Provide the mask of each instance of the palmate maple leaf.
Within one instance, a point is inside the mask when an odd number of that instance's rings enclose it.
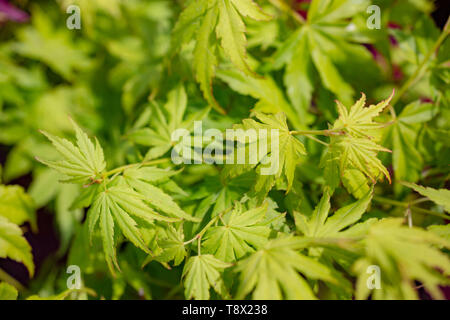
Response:
[[[349,109],[337,100],[339,117],[333,125],[332,130],[340,132],[341,134],[331,136],[329,146],[321,162],[321,166],[325,168],[325,178],[331,189],[334,189],[339,183],[340,177],[344,177],[349,170],[357,170],[369,179],[374,183],[384,175],[391,183],[391,179],[388,171],[377,157],[378,151],[392,152],[376,143],[381,139],[382,129],[387,124],[383,123],[375,122],[374,118],[380,114],[389,104],[394,94],[394,91],[389,98],[375,105],[365,106],[366,97],[362,93],[362,97]],[[355,189],[350,192],[354,193]]]
[[[367,138],[378,141],[380,139],[381,131],[377,129],[383,128],[386,124],[375,122],[374,119],[377,116],[388,106],[394,95],[395,91],[394,90],[389,98],[375,105],[371,105],[365,108],[366,98],[365,93],[361,93],[361,97],[354,105],[350,107],[350,110],[340,102],[336,100],[339,116],[333,126],[333,130],[341,129],[347,132],[352,136],[358,138]]]
[[[4,185],[0,185],[0,216],[7,218],[11,222],[17,225],[22,225],[24,222],[29,221],[33,231],[37,231],[37,218],[36,213],[34,209],[34,204],[32,199],[24,190],[21,186]]]
[[[326,191],[310,216],[300,212],[294,211],[295,224],[298,232],[309,239],[317,239],[326,241],[332,239],[330,246],[316,247],[310,247],[308,251],[310,256],[315,256],[332,268],[335,263],[345,269],[349,269],[359,256],[354,249],[359,246],[354,240],[364,237],[367,233],[371,225],[377,221],[374,217],[361,222],[362,215],[366,212],[372,198],[373,190],[370,190],[358,200],[340,208],[331,215],[330,194]]]
[[[300,273],[309,279],[319,279],[331,283],[337,284],[342,278],[339,274],[320,262],[297,251],[295,247],[296,237],[287,237],[270,240],[262,249],[257,251],[245,259],[239,261],[237,265],[236,271],[240,273],[240,284],[238,288],[237,295],[237,299],[243,299],[252,292],[252,299],[308,299],[306,300],[316,299],[312,289],[304,277],[299,274]]]
[[[41,131],[51,142],[63,159],[59,161],[44,160],[36,157],[37,160],[51,168],[58,171],[69,178],[63,182],[78,183],[91,183],[100,178],[106,167],[103,151],[97,139],[95,141],[95,146],[92,142],[87,135],[87,134],[82,131],[74,121],[71,121],[76,133],[76,145],[66,139],[61,138],[42,131]]]
[[[406,186],[407,187],[411,188],[422,195],[426,197],[430,200],[439,205],[443,207],[443,208],[446,212],[450,213],[450,190],[444,189],[436,189],[428,187],[421,186],[413,183],[403,182],[402,184]]]
[[[448,278],[450,271],[450,261],[447,254],[440,251],[437,246],[450,248],[450,243],[443,238],[419,228],[404,226],[402,218],[386,218],[378,221],[370,226],[367,236],[364,240],[365,256],[356,262],[353,269],[358,275],[356,294],[356,299],[366,299],[372,292],[372,298],[385,300],[394,299],[418,299],[414,281],[419,281],[434,298],[443,298],[439,285],[449,283]],[[381,289],[371,291],[367,285],[368,278],[367,267],[371,265],[378,265],[381,270]]]
[[[261,206],[242,212],[242,208],[237,203],[236,208],[223,218],[223,225],[212,227],[205,234],[203,245],[206,253],[212,253],[218,258],[226,262],[232,262],[255,250],[259,248],[266,243],[271,230],[268,226],[260,222],[265,218],[268,207],[267,202]]]
[[[109,188],[98,194],[94,202],[87,215],[89,231],[91,238],[95,227],[99,223],[105,256],[109,269],[114,275],[114,266],[120,270],[116,257],[114,233],[116,224],[123,235],[137,247],[147,253],[151,253],[139,228],[143,221],[151,225],[154,220],[159,220],[169,222],[179,221],[181,219],[165,217],[161,215],[146,205],[144,196],[136,192],[128,186],[120,185]]]
[[[180,84],[167,93],[167,101],[163,106],[154,101],[152,102],[153,106],[148,109],[148,117],[145,119],[149,125],[143,126],[138,123],[142,120],[137,120],[136,127],[127,135],[128,139],[136,144],[149,147],[144,159],[147,160],[158,158],[168,152],[173,146],[172,133],[178,129],[185,129],[191,132],[194,128],[194,122],[201,120],[208,114],[210,108],[205,108],[201,110],[190,113],[186,116],[186,111],[188,108],[188,98],[184,85]]]
[[[286,39],[273,56],[273,66],[276,70],[286,65],[283,79],[289,99],[298,113],[307,113],[317,86],[318,78],[322,86],[334,94],[337,98],[345,103],[351,103],[354,90],[350,84],[348,78],[340,69],[339,63],[343,56],[349,65],[361,59],[370,65],[372,58],[368,52],[348,37],[349,32],[345,29],[351,26],[351,18],[359,12],[364,12],[369,5],[369,1],[363,0],[339,0],[335,1],[321,0],[312,0],[308,8],[307,21],[298,28]]]
[[[424,158],[416,145],[420,130],[424,123],[431,120],[437,113],[439,108],[434,103],[424,103],[419,100],[406,105],[402,110],[399,115],[395,115],[392,120],[393,123],[383,132],[382,144],[388,148],[392,149],[392,166],[397,181],[419,181],[420,173],[424,163]],[[393,188],[401,188],[401,185],[397,184]]]
[[[126,238],[130,241],[138,248],[149,254],[153,254],[150,250],[145,237],[141,228],[152,226],[155,220],[169,222],[176,222],[184,219],[195,221],[196,220],[183,211],[172,199],[171,197],[158,188],[145,181],[152,175],[152,168],[141,168],[139,169],[129,169],[124,172],[124,176],[117,179],[117,185],[108,187],[97,195],[92,206],[88,212],[88,222],[90,235],[92,236],[95,226],[99,223],[106,260],[112,273],[114,273],[114,266],[119,269],[115,251],[115,239],[114,234],[115,230],[120,230]],[[160,214],[161,210],[162,211],[173,217],[164,216]],[[178,252],[173,254],[177,256]]]
[[[106,261],[110,270],[114,275],[114,266],[119,269],[116,254],[116,248],[115,232],[119,231],[131,242],[137,247],[149,254],[151,253],[141,229],[144,225],[151,226],[155,220],[170,222],[180,221],[184,219],[191,221],[198,221],[185,213],[171,197],[162,190],[151,183],[174,174],[169,171],[152,167],[131,167],[124,169],[122,175],[109,180],[105,172],[106,164],[103,154],[103,150],[98,141],[94,144],[88,136],[73,122],[76,134],[76,144],[64,139],[45,133],[46,137],[51,141],[64,160],[57,161],[37,159],[43,163],[69,177],[65,182],[78,183],[84,183],[87,189],[77,205],[88,206],[92,204],[87,214],[87,221],[91,240],[93,235],[95,227],[99,225]],[[161,211],[168,215],[162,215]]]
[[[19,226],[11,222],[0,214],[0,258],[9,258],[16,261],[21,262],[25,265],[29,272],[30,276],[33,276],[35,267],[33,261],[33,257],[31,251],[31,247],[28,243],[23,234],[23,232]]]
[[[254,112],[255,116],[260,122],[250,119],[244,119],[242,125],[235,125],[233,129],[254,130],[257,132],[257,141],[237,141],[241,143],[238,148],[248,148],[251,143],[258,143],[258,150],[257,155],[252,154],[250,155],[248,149],[246,149],[247,155],[256,157],[255,163],[239,164],[226,167],[224,177],[233,177],[243,173],[256,167],[257,179],[254,189],[259,198],[263,198],[270,190],[277,179],[285,178],[287,182],[286,193],[290,192],[294,179],[295,169],[301,158],[301,156],[306,154],[305,148],[302,142],[295,137],[289,129],[285,113],[269,114]],[[265,160],[270,156],[272,162],[277,161],[277,170],[271,174],[263,174],[261,170],[267,169],[274,163],[265,163]],[[274,129],[277,133],[279,143],[275,143],[276,150],[272,150],[272,132]],[[261,152],[261,144],[267,144],[266,153]],[[261,130],[266,130],[267,135],[260,134]]]
[[[253,74],[248,64],[246,52],[246,48],[245,25],[241,17],[246,17],[260,21],[270,19],[270,16],[263,12],[253,0],[194,0],[189,2],[187,6],[181,14],[174,28],[172,43],[175,48],[181,44],[189,42],[196,36],[196,44],[194,50],[194,69],[196,74],[196,78],[199,83],[205,98],[219,112],[224,113],[224,110],[219,106],[212,93],[212,81],[218,61],[216,50],[218,43],[218,39],[221,39],[220,44],[226,55],[236,67],[245,73],[249,74]],[[215,41],[211,41],[211,35],[215,32]]]
[[[210,296],[210,288],[212,287],[216,292],[222,296],[226,296],[227,294],[225,284],[222,278],[221,272],[222,270],[231,266],[232,265],[216,259],[213,255],[199,255],[190,258],[186,263],[183,270],[183,274],[185,290],[185,296],[189,299],[193,298],[201,300],[207,300]]]
[[[304,235],[308,237],[327,237],[331,238],[335,237],[339,237],[342,230],[350,226],[360,220],[362,216],[365,212],[372,198],[372,192],[366,193],[362,198],[355,202],[343,207],[338,210],[331,216],[329,216],[330,206],[330,196],[326,191],[319,203],[316,207],[311,217],[308,217],[298,212],[294,211],[294,216],[297,229]],[[352,228],[345,230],[348,231]]]

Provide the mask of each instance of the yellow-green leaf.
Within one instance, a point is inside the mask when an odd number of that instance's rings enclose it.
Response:
[[[0,258],[9,258],[16,261],[23,263],[27,268],[31,278],[34,274],[34,266],[33,259],[31,251],[31,247],[27,241],[24,237],[21,229],[16,224],[12,223],[5,218],[0,215]]]

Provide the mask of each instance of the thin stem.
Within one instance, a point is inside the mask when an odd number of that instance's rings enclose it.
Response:
[[[341,238],[320,238],[302,237],[297,240],[291,244],[293,249],[301,249],[313,246],[319,246],[336,245],[340,247],[348,247],[348,244],[353,244],[364,239],[364,237]]]
[[[417,213],[423,214],[427,214],[443,218],[444,219],[450,219],[450,216],[437,212],[430,210],[425,209],[415,206],[411,205],[410,208],[414,210]]]
[[[388,107],[390,114],[391,112],[391,117],[395,120],[397,117],[395,110],[391,104],[390,103]]]
[[[145,277],[148,282],[164,288],[173,288],[173,284],[167,282],[159,279],[156,279],[147,275]]]
[[[293,135],[317,135],[330,136],[343,135],[346,133],[341,129],[330,129],[332,130],[326,129],[328,130],[304,130],[290,131],[290,134]]]
[[[305,24],[307,22],[306,21],[299,13],[292,9],[289,5],[284,2],[284,0],[269,0],[272,5],[273,5],[282,11],[288,14],[289,15],[297,22],[301,25]]]
[[[198,251],[197,253],[200,257],[201,255],[201,240],[202,236],[199,236],[198,239]]]
[[[374,196],[373,199],[374,200],[378,202],[392,205],[397,206],[403,207],[407,207],[408,205],[408,203],[403,202],[386,198],[377,196]]]
[[[141,166],[154,165],[168,162],[172,159],[168,158],[163,158],[161,159],[153,160],[140,163],[131,164],[122,166],[109,171],[104,174],[105,178],[106,177],[119,173],[120,173],[126,170],[127,169],[132,168],[137,166]]]
[[[408,89],[417,81],[422,77],[422,70],[431,57],[438,49],[443,42],[450,33],[450,16],[447,21],[441,34],[431,49],[427,53],[415,71],[403,85],[398,92],[396,96],[395,95],[391,103],[393,107]]]
[[[223,225],[226,225],[226,223],[221,215],[219,215],[219,218]]]
[[[329,144],[319,139],[314,137],[314,136],[307,134],[304,136],[315,141],[323,145],[328,147],[329,145]]]
[[[414,205],[424,202],[431,201],[427,198],[423,197],[424,198],[419,198],[411,202],[412,205]]]
[[[195,236],[191,239],[185,242],[184,241],[184,245],[194,242],[197,238],[198,239],[200,240],[203,235],[211,225],[215,223],[218,219],[222,219],[222,216],[227,213],[233,208],[231,207],[229,207],[210,220],[206,226]]]
[[[168,293],[165,298],[165,300],[169,300],[177,293],[181,291],[182,291],[183,287],[183,284],[181,283],[171,289]]]
[[[415,212],[423,214],[427,214],[437,216],[445,219],[449,219],[449,216],[446,215],[441,213],[425,209],[412,205],[410,204],[412,203],[403,202],[386,198],[377,196],[373,196],[373,200],[378,202],[380,203],[389,204],[394,206],[413,209]]]
[[[196,237],[193,238],[185,242],[183,242],[184,247],[185,246],[193,242],[198,238]]]
[[[26,289],[20,282],[15,279],[2,269],[0,267],[0,280],[4,281],[4,282],[8,283],[16,288],[17,290],[22,291],[26,290]]]

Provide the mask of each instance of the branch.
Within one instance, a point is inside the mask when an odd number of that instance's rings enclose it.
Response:
[[[153,160],[140,163],[131,164],[119,167],[110,171],[106,172],[104,175],[105,178],[114,174],[120,173],[126,170],[127,169],[132,168],[138,166],[143,166],[154,165],[168,162],[172,159],[168,158],[163,158],[161,159]]]

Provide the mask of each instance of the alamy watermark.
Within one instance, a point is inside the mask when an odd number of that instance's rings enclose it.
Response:
[[[217,129],[208,129],[203,133],[202,121],[195,121],[194,124],[193,136],[187,129],[179,128],[172,133],[171,138],[174,147],[172,150],[171,157],[173,164],[199,164],[203,163],[210,164],[248,164],[252,165],[261,164],[261,175],[272,175],[278,172],[279,166],[279,129],[246,129],[226,129],[224,133]]]
[[[80,267],[76,265],[69,265],[65,273],[70,274],[66,282],[67,288],[73,290],[77,290],[81,289],[82,285],[81,272]]]
[[[66,10],[66,13],[71,15],[66,19],[66,25],[69,30],[75,30],[73,29],[80,30],[81,28],[81,10],[79,6],[75,5],[69,5]]]
[[[368,29],[380,29],[381,27],[381,10],[379,6],[375,5],[371,5],[367,8],[366,13],[371,14],[368,18],[366,24]]]
[[[376,289],[381,289],[381,271],[379,266],[377,265],[371,265],[367,267],[366,273],[371,275],[367,278],[366,282],[367,288],[371,290]]]

